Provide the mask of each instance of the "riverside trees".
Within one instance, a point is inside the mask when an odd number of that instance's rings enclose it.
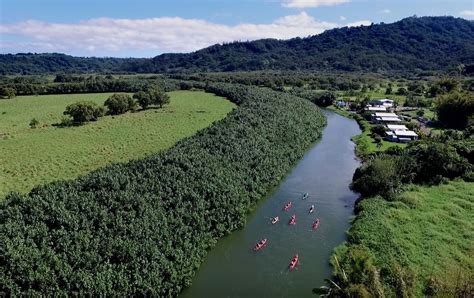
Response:
[[[224,119],[194,136],[179,142],[167,151],[125,164],[117,164],[101,169],[75,180],[58,182],[36,188],[26,195],[11,192],[0,206],[2,240],[0,244],[0,284],[7,295],[61,294],[94,295],[129,295],[176,296],[185,287],[190,285],[191,279],[209,249],[221,237],[242,226],[246,215],[286,174],[320,135],[325,122],[323,113],[307,100],[261,88],[224,84],[210,84],[207,90],[227,97],[240,106]]]

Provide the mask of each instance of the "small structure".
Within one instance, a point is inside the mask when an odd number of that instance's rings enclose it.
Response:
[[[347,106],[347,103],[345,101],[339,100],[341,101],[336,101],[336,106],[339,108],[343,108]]]
[[[389,130],[394,131],[400,130],[403,131],[408,131],[409,129],[404,125],[398,125],[392,124],[388,124],[387,127]]]
[[[378,112],[387,112],[387,107],[381,106],[368,106],[367,108],[366,106],[366,111],[373,112],[373,113]]]
[[[386,131],[387,139],[387,140],[395,142],[408,142],[413,141],[418,139],[418,135],[413,131],[409,130],[408,129],[405,125],[400,125],[388,124],[387,127],[391,130],[387,132]]]
[[[384,107],[391,108],[394,106],[394,100],[388,99],[375,99],[370,101],[370,105],[375,106],[380,106]]]
[[[373,115],[372,116],[372,121],[376,123],[380,123],[384,124],[396,122],[400,122],[402,121],[395,113],[377,112]]]

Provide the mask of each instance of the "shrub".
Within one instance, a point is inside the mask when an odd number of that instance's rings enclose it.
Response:
[[[30,122],[29,124],[30,128],[35,128],[39,125],[39,121],[35,118],[33,118]]]
[[[387,128],[383,125],[376,125],[371,127],[371,132],[373,136],[378,136],[383,138],[385,135],[386,130],[387,132]]]
[[[398,170],[397,163],[399,158],[388,156],[382,156],[369,161],[355,171],[352,184],[351,185],[352,189],[360,193],[362,196],[367,197],[378,195],[382,195],[386,198],[392,198],[399,190],[402,184],[402,179]]]
[[[126,113],[127,111],[131,111],[135,110],[136,106],[136,103],[129,95],[125,94],[114,94],[108,98],[105,102],[104,104],[107,108],[108,109],[108,113],[112,115],[117,115]]]
[[[8,99],[12,98],[16,96],[16,90],[14,88],[10,87],[0,87],[0,96],[4,98],[8,98]]]
[[[65,110],[63,114],[71,116],[74,123],[77,124],[82,124],[89,121],[96,121],[98,118],[103,116],[105,112],[104,108],[91,101],[81,101],[68,105]]]

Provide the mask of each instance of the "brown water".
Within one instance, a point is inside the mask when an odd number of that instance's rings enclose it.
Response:
[[[360,133],[360,129],[354,120],[343,117],[331,112],[327,112],[328,124],[324,130],[322,138],[304,157],[273,193],[258,208],[249,218],[244,229],[237,231],[219,241],[216,247],[212,249],[193,280],[193,285],[181,294],[182,298],[193,297],[316,297],[311,292],[314,287],[324,285],[324,279],[329,277],[331,270],[328,262],[333,249],[345,240],[354,202],[358,196],[348,188],[353,174],[359,164],[354,154],[354,144],[349,140],[353,136]],[[300,263],[294,271],[289,272],[288,266],[295,253],[300,255]],[[268,238],[267,245],[258,252],[253,252],[252,247],[263,238]],[[320,218],[320,227],[317,231],[312,231],[312,224],[316,218]],[[292,213],[297,215],[296,225],[291,226],[287,223]],[[282,211],[283,205],[290,200],[294,203],[288,212]],[[278,215],[281,219],[277,224],[271,225],[270,218]],[[315,204],[315,213],[309,214],[309,207]],[[303,201],[302,196],[306,191],[310,197]]]

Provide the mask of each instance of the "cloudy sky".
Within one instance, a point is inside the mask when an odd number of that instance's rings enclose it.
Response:
[[[0,0],[0,52],[5,53],[30,52],[60,52],[80,56],[151,57],[164,52],[190,52],[213,44],[239,40],[253,40],[263,38],[285,39],[298,36],[303,37],[320,33],[328,29],[345,26],[356,26],[382,22],[393,22],[408,16],[445,15],[474,19],[474,0],[79,0]]]

